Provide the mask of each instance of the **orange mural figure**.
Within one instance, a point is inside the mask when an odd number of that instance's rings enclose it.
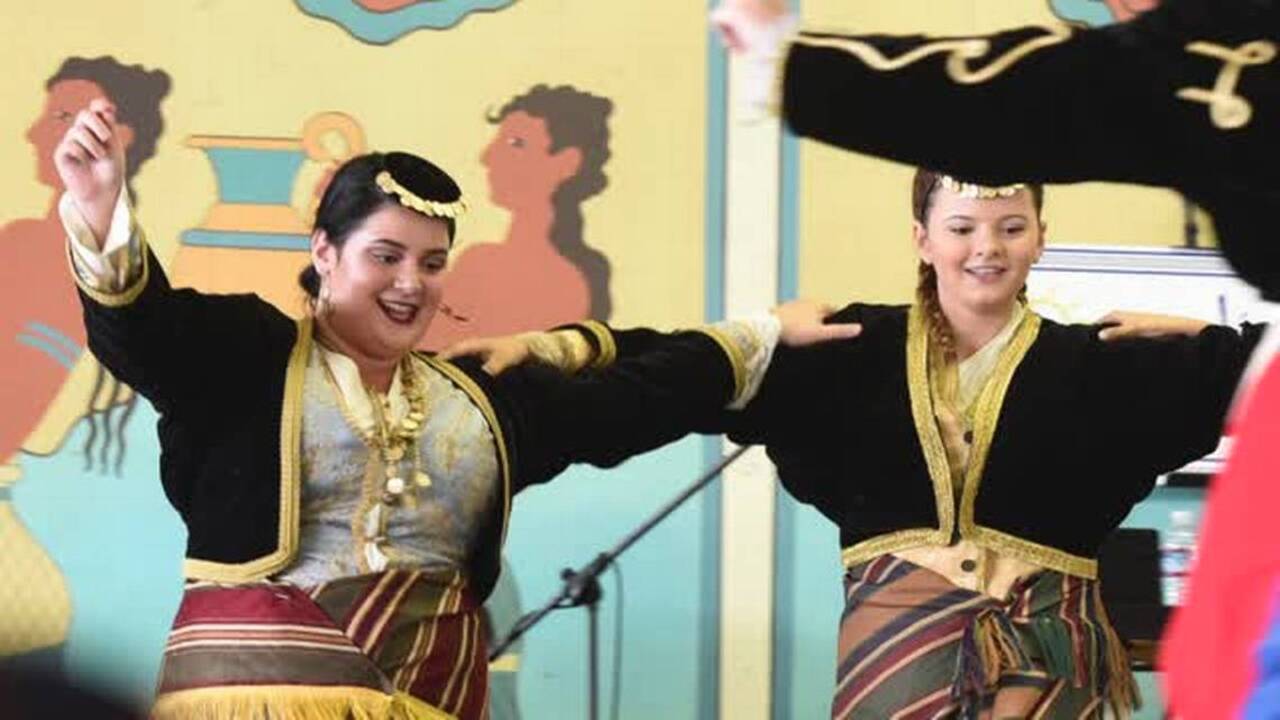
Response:
[[[17,219],[0,227],[0,362],[6,381],[0,388],[0,492],[0,579],[22,578],[0,594],[0,655],[55,662],[69,633],[72,611],[67,585],[57,565],[29,532],[12,504],[9,489],[22,475],[16,457],[20,448],[34,454],[54,453],[80,419],[87,417],[91,420],[83,452],[87,467],[119,471],[125,447],[123,429],[135,402],[131,391],[111,378],[84,349],[85,335],[67,263],[65,237],[55,206],[64,189],[51,159],[56,145],[78,112],[96,98],[107,97],[118,105],[130,171],[127,183],[154,152],[163,125],[158,105],[171,86],[166,73],[122,65],[112,57],[67,59],[46,83],[46,105],[25,135],[36,152],[36,179],[51,190],[45,217]],[[121,403],[124,407],[113,414],[107,411]]]
[[[129,171],[128,190],[133,198],[132,178],[153,154],[163,126],[158,104],[169,92],[170,79],[164,72],[123,65],[110,56],[95,59],[69,58],[47,82],[46,105],[25,136],[35,150],[38,181],[51,189],[45,217],[19,219],[0,227],[0,339],[6,382],[0,388],[0,464],[12,456],[23,444],[81,360],[85,337],[66,257],[64,233],[55,207],[63,188],[51,161],[54,147],[74,117],[94,98],[107,97],[117,105],[125,132]],[[96,365],[82,405],[60,422],[59,442],[75,420],[128,398],[128,390],[104,374]],[[123,421],[121,417],[114,428],[102,428],[109,443]],[[85,449],[87,461],[93,462],[92,447]],[[55,447],[40,447],[37,451],[51,452]]]
[[[585,243],[582,203],[606,189],[608,181],[603,168],[610,155],[608,120],[614,104],[608,99],[565,86],[538,85],[489,116],[497,131],[479,158],[487,170],[490,201],[512,214],[505,240],[467,247],[455,257],[445,285],[444,302],[449,310],[436,316],[422,346],[436,350],[465,337],[497,335],[549,327],[590,318],[608,320],[612,310],[609,286],[611,267],[607,257]]]

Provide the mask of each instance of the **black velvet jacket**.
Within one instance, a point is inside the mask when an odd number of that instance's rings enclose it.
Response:
[[[1273,300],[1280,297],[1280,244],[1273,239],[1273,211],[1280,199],[1280,0],[1166,0],[1158,7],[1129,22],[1095,29],[1067,26],[1018,28],[983,36],[955,38],[908,36],[800,33],[786,56],[781,102],[783,116],[795,133],[852,150],[940,171],[977,183],[1115,181],[1174,187],[1211,212],[1223,250],[1239,274]]]
[[[80,285],[90,349],[113,374],[150,400],[160,415],[161,478],[168,498],[188,529],[186,573],[190,578],[235,582],[266,578],[289,566],[298,551],[301,391],[312,335],[310,320],[295,321],[254,295],[213,296],[172,287],[148,249],[141,279],[123,293],[107,295]],[[576,461],[608,466],[671,441],[722,412],[742,382],[743,366],[724,338],[698,331],[666,335],[647,330],[613,332],[597,324],[582,329],[601,356],[623,358],[603,370],[567,377],[554,369],[530,364],[492,379],[473,362],[448,363],[423,356],[423,361],[463,390],[486,420],[495,441],[503,487],[480,535],[482,548],[469,563],[472,579],[486,595],[497,576],[512,495],[526,486],[548,480]]]
[[[1260,329],[1248,326],[1242,334],[1214,325],[1193,338],[1101,342],[1096,327],[1058,324],[1028,313],[977,401],[969,469],[958,506],[928,387],[926,326],[921,314],[903,307],[854,304],[839,312],[830,322],[861,322],[865,329],[859,338],[807,348],[778,347],[759,393],[743,412],[729,415],[730,437],[742,443],[765,443],[786,488],[798,499],[811,504],[839,526],[847,564],[920,544],[946,544],[961,537],[1056,570],[1095,577],[1097,549],[1135,503],[1149,493],[1157,476],[1214,450],[1235,386]]]

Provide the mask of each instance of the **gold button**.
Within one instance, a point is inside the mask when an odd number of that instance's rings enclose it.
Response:
[[[960,567],[962,571],[967,572],[973,572],[977,567],[977,562],[972,559],[966,559],[961,562]]]

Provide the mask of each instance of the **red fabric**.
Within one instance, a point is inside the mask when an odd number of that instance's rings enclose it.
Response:
[[[1213,481],[1204,513],[1197,564],[1190,577],[1186,605],[1176,613],[1162,645],[1160,663],[1165,672],[1170,710],[1178,717],[1194,720],[1237,718],[1256,679],[1255,650],[1267,629],[1274,591],[1280,578],[1280,357],[1274,357],[1239,411],[1234,428],[1235,444],[1223,473]]]

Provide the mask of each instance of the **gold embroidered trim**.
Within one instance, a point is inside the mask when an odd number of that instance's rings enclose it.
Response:
[[[589,366],[594,369],[609,367],[615,362],[618,354],[615,340],[609,326],[594,320],[587,320],[580,323],[580,327],[591,333],[597,341],[598,351],[596,356]]]
[[[1180,99],[1207,104],[1210,110],[1210,118],[1215,126],[1223,130],[1239,129],[1249,125],[1254,111],[1248,100],[1235,93],[1244,67],[1250,65],[1260,65],[1272,62],[1278,54],[1276,44],[1270,41],[1258,40],[1232,48],[1204,41],[1191,42],[1184,48],[1188,53],[1197,54],[1221,60],[1224,64],[1212,89],[1188,87],[1178,90],[1176,96]]]
[[[731,403],[737,400],[745,390],[747,383],[747,375],[746,360],[741,350],[733,340],[721,331],[712,327],[701,327],[694,330],[708,336],[723,348],[732,368],[733,380],[733,391]]]
[[[431,368],[440,373],[467,394],[480,411],[487,423],[494,438],[503,484],[503,517],[501,537],[503,543],[508,529],[512,497],[512,486],[511,469],[505,437],[493,406],[482,388],[461,370],[452,364],[431,356],[415,353],[415,356]]]
[[[140,255],[141,271],[137,279],[127,287],[118,292],[106,292],[92,287],[84,280],[76,266],[71,254],[73,252],[68,244],[67,255],[73,279],[79,289],[96,303],[105,307],[118,308],[132,304],[143,292],[149,280],[149,253],[145,233],[139,224],[133,223],[130,231],[137,236],[137,251]]]
[[[596,362],[597,354],[593,346],[584,336],[584,332],[576,327],[545,332],[528,332],[517,335],[534,359],[544,364],[555,368],[567,375],[575,374],[583,368]]]
[[[892,532],[873,537],[842,550],[842,563],[847,568],[885,554],[923,545],[933,545],[946,546],[949,542],[949,535],[937,529],[919,528]]]
[[[978,84],[986,82],[1009,69],[1026,57],[1042,49],[1063,43],[1072,37],[1073,31],[1069,26],[1061,24],[1044,25],[1045,35],[1030,39],[1007,51],[984,66],[974,69],[969,68],[969,61],[983,59],[991,50],[989,39],[970,38],[939,40],[922,45],[895,58],[888,58],[872,45],[864,41],[851,38],[818,38],[801,35],[796,42],[807,46],[842,50],[855,56],[876,71],[894,71],[911,65],[929,56],[946,54],[946,73],[955,82],[961,84]]]
[[[219,582],[245,582],[265,578],[285,568],[294,558],[298,550],[299,536],[301,473],[301,419],[307,362],[312,346],[312,320],[305,317],[297,321],[297,338],[288,360],[280,423],[280,489],[277,548],[273,552],[256,559],[240,563],[226,563],[187,558],[183,563],[186,578]]]
[[[1096,560],[1074,555],[1058,549],[1036,543],[986,527],[975,526],[967,536],[978,544],[996,551],[1002,555],[1024,560],[1045,568],[1088,579],[1096,579],[1098,567]]]
[[[1038,336],[1042,319],[1028,311],[999,359],[975,406],[974,442],[965,478],[959,513],[960,536],[1014,558],[1022,559],[1053,570],[1091,579],[1097,577],[1097,562],[975,524],[973,514],[982,474],[1007,390],[1015,371]],[[934,487],[940,527],[936,529],[911,529],[877,536],[845,549],[841,557],[847,567],[883,554],[921,545],[950,545],[955,524],[955,503],[948,460],[933,411],[928,379],[928,332],[924,314],[916,305],[909,310],[907,341],[908,385],[916,429]]]
[[[429,200],[422,198],[400,184],[396,181],[389,171],[383,170],[375,178],[376,185],[385,193],[397,196],[401,205],[405,206],[430,217],[441,217],[455,219],[459,217],[467,211],[467,206],[464,200],[460,198],[455,201],[446,203]]]
[[[275,718],[336,717],[387,718],[426,720],[456,720],[456,716],[438,709],[404,692],[385,694],[372,688],[353,686],[280,685],[228,685],[181,690],[158,695],[151,711],[152,720],[185,720],[195,717],[244,718],[269,716]]]
[[[944,175],[940,177],[941,186],[965,198],[989,199],[1011,197],[1027,187],[1023,182],[1004,186],[985,186],[956,179],[948,175]]]
[[[985,527],[977,527],[969,538],[979,546],[998,552],[1002,556],[1023,560],[1044,568],[1088,579],[1097,579],[1097,561],[1075,555],[1050,547],[1042,545]],[[909,529],[876,536],[844,549],[842,553],[842,563],[847,568],[882,555],[922,546],[947,547],[951,539],[934,529]]]
[[[928,341],[929,333],[924,311],[913,304],[908,313],[907,342],[907,380],[913,419],[921,448],[935,492],[935,505],[939,520],[938,532],[943,539],[944,544],[950,540],[955,528],[955,503],[949,462],[933,409],[928,374]]]
[[[1041,325],[1041,317],[1027,310],[1020,325],[1001,354],[991,375],[975,403],[973,433],[973,441],[963,487],[959,515],[959,529],[961,537],[972,537],[976,528],[974,520],[975,504],[990,447],[998,422],[1008,387],[1017,368],[1036,339]]]

